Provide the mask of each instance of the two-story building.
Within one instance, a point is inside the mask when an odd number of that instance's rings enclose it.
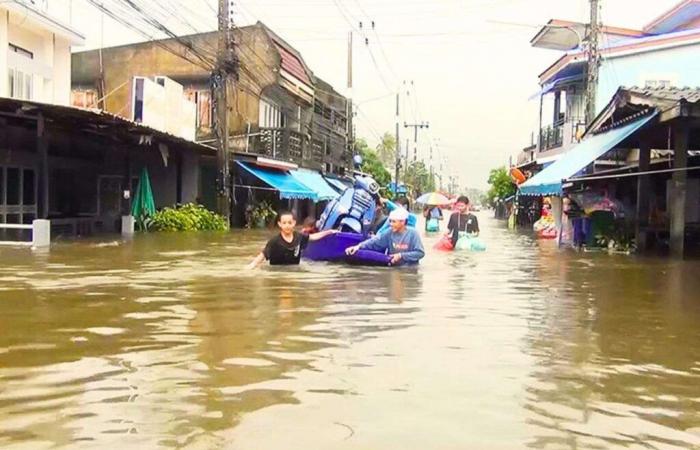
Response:
[[[70,75],[71,45],[83,45],[84,37],[71,27],[53,18],[43,9],[28,3],[18,2],[0,2],[0,81],[0,96],[55,104],[68,105],[70,101],[71,89]]]
[[[550,99],[551,123],[541,114],[539,138],[536,146],[521,153],[519,166],[537,173],[519,186],[520,204],[535,203],[543,197],[550,197],[561,238],[566,229],[562,214],[565,197],[590,213],[583,220],[591,220],[593,231],[586,233],[589,245],[597,237],[612,233],[617,241],[635,237],[640,249],[648,248],[648,235],[653,233],[655,242],[677,256],[684,256],[684,248],[697,247],[700,230],[700,180],[697,175],[698,90],[688,86],[700,86],[700,72],[694,69],[700,47],[700,0],[685,0],[663,14],[639,31],[605,27],[599,44],[602,60],[595,96],[586,95],[587,57],[580,49],[581,37],[586,31],[582,24],[553,21],[534,37],[533,45],[565,51],[564,55],[540,75],[542,106],[546,96]],[[592,97],[595,115],[588,124],[582,120],[586,103]]]
[[[0,240],[27,240],[26,226],[38,219],[49,219],[52,235],[82,235],[100,231],[113,232],[120,230],[123,216],[129,216],[132,195],[142,169],[148,168],[157,208],[196,200],[199,196],[198,167],[209,160],[216,165],[215,149],[194,143],[194,105],[165,94],[178,90],[177,84],[164,78],[147,89],[162,101],[161,110],[171,111],[175,114],[149,117],[142,124],[96,110],[71,106],[71,46],[84,44],[84,38],[80,33],[50,15],[43,2],[0,2],[0,104],[0,226]]]
[[[347,101],[328,84],[316,78],[298,51],[265,25],[259,22],[253,25],[235,29],[234,34],[239,62],[238,78],[233,84],[229,122],[229,142],[236,161],[232,162],[234,186],[263,189],[267,185],[246,171],[237,162],[256,165],[258,161],[277,161],[275,167],[291,170],[301,167],[324,173],[342,175],[351,165],[348,148]],[[104,96],[103,102],[91,106],[132,119],[136,79],[164,76],[182,85],[186,96],[196,103],[196,141],[211,146],[217,142],[213,131],[216,123],[211,69],[179,56],[171,49],[217,49],[218,33],[210,32],[157,41],[153,41],[76,53],[73,57],[73,94],[75,104],[84,105]],[[209,167],[202,167],[201,181],[208,187],[202,200],[209,208],[214,206],[216,169]],[[234,196],[242,190],[234,188]]]
[[[665,12],[642,29],[636,30],[607,26],[602,26],[599,44],[601,59],[599,71],[599,80],[594,101],[596,114],[600,113],[620,87],[638,86],[642,88],[700,86],[700,71],[692,70],[700,45],[700,0],[685,0],[670,10]],[[586,128],[585,117],[586,76],[588,68],[587,55],[582,46],[587,33],[587,24],[552,19],[531,41],[533,47],[556,50],[564,53],[539,75],[540,92],[536,95],[540,102],[539,126],[534,144],[523,150],[517,157],[518,166],[536,171],[556,160],[579,142]],[[605,161],[598,161],[599,165],[605,166]]]

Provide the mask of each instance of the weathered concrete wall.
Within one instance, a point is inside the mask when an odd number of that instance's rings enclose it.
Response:
[[[154,42],[102,49],[102,60],[104,65],[105,83],[104,89],[107,94],[116,89],[105,101],[105,110],[131,119],[132,80],[134,76],[142,76],[151,77],[159,75],[166,76],[183,85],[184,89],[210,89],[210,72],[164,49]],[[235,30],[241,67],[239,81],[235,83],[236,95],[229,95],[236,100],[231,106],[230,125],[233,133],[243,133],[248,123],[254,126],[258,124],[259,106],[259,97],[265,87],[276,84],[278,79],[279,56],[273,51],[273,44],[261,26],[256,25]],[[73,88],[99,88],[100,65],[99,50],[73,53]],[[210,54],[216,49],[218,36],[215,32],[183,37],[197,48],[206,48]],[[170,41],[161,41],[170,47],[178,49],[177,45]]]

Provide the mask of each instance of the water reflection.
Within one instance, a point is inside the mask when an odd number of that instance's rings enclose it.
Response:
[[[553,245],[511,233],[484,217],[483,236],[489,250],[482,254],[429,254],[419,269],[377,269],[310,263],[288,270],[266,268],[251,273],[241,270],[266,236],[247,232],[218,235],[138,236],[135,240],[56,245],[49,254],[35,255],[26,250],[0,249],[0,417],[0,446],[52,447],[277,449],[314,448],[690,448],[700,445],[700,314],[698,264],[558,251]]]

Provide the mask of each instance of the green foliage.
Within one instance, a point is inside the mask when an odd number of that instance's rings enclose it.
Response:
[[[160,211],[156,212],[152,219],[152,223],[150,229],[157,231],[173,232],[180,231],[225,231],[229,229],[229,224],[225,218],[208,210],[203,206],[190,203],[176,208],[167,207]]]
[[[516,190],[517,189],[505,167],[499,167],[490,171],[488,182],[491,186],[487,194],[487,200],[490,205],[495,205],[496,199],[504,199],[515,194]]]
[[[396,140],[394,135],[387,132],[382,136],[381,142],[377,146],[376,150],[379,158],[386,168],[395,167],[396,159]]]
[[[376,151],[371,150],[364,139],[358,139],[355,143],[356,148],[363,160],[361,170],[374,178],[381,187],[387,186],[391,181],[391,175],[380,159]]]
[[[407,185],[411,186],[413,188],[414,194],[420,194],[435,191],[435,177],[431,174],[422,161],[412,162],[407,168],[404,175],[404,179]]]
[[[276,212],[269,201],[261,201],[247,211],[247,227],[256,226],[261,223],[265,226],[269,225],[276,215]]]

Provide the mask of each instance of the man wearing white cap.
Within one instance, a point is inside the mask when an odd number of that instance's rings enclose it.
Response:
[[[352,255],[361,249],[371,250],[386,253],[392,256],[391,265],[416,264],[426,255],[419,235],[415,229],[407,227],[408,211],[402,208],[397,208],[390,213],[388,221],[391,229],[363,242],[356,246],[350,247],[346,250],[347,255]]]

